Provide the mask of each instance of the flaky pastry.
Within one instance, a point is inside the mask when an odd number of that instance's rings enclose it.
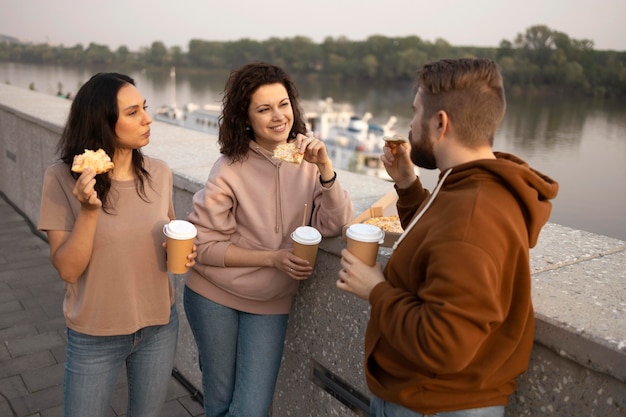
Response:
[[[393,136],[383,136],[383,140],[386,142],[390,144],[399,144],[408,142],[408,140],[402,136],[398,134],[394,134]]]
[[[299,164],[303,161],[304,154],[300,153],[296,147],[295,143],[291,142],[278,145],[274,150],[273,158],[279,160],[291,163]]]
[[[382,229],[383,231],[393,233],[402,233],[403,231],[399,218],[396,214],[391,216],[371,217],[362,223],[374,225]]]
[[[90,167],[98,174],[106,173],[114,168],[114,164],[103,149],[99,149],[96,151],[86,149],[84,153],[75,156],[73,162],[71,169],[73,172],[82,173],[88,167]]]

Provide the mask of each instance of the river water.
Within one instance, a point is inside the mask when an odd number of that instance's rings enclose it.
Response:
[[[595,102],[583,99],[555,98],[522,98],[508,97],[508,111],[495,139],[494,149],[515,154],[528,162],[531,166],[555,179],[560,185],[559,196],[555,199],[550,221],[570,227],[616,238],[626,240],[626,106],[622,103]],[[316,100],[332,97],[337,102],[351,103],[357,113],[372,112],[374,122],[385,123],[392,114],[398,118],[396,126],[399,132],[407,132],[411,114],[411,105],[414,94],[411,85],[393,85],[320,82],[314,78],[295,79],[302,99]],[[171,89],[169,69],[155,72],[139,71],[130,73],[146,98],[151,109],[174,102],[180,106],[190,102],[201,104],[219,102],[227,72],[209,75],[177,73],[175,90]],[[79,86],[91,76],[92,72],[82,68],[4,63],[0,63],[0,82],[6,83],[54,95],[59,92],[75,94]],[[434,185],[438,171],[422,171],[423,180],[430,188]]]

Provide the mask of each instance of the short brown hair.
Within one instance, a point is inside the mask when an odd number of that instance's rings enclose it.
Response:
[[[426,64],[418,71],[417,82],[424,109],[424,120],[428,119],[441,110],[445,111],[452,122],[460,138],[466,146],[473,147],[486,144],[486,140],[492,147],[495,132],[506,112],[506,101],[502,76],[496,63],[488,59],[460,58],[462,59],[446,59]]]

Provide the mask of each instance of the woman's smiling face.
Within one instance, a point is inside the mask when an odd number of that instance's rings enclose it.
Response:
[[[253,93],[248,110],[249,122],[254,134],[255,140],[260,146],[272,151],[278,144],[286,142],[293,125],[293,112],[291,102],[287,91],[281,83],[267,84],[260,87]]]

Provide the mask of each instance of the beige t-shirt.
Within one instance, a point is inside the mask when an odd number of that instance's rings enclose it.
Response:
[[[162,227],[170,220],[168,214],[172,205],[172,172],[164,162],[144,156],[146,167],[153,181],[144,185],[148,201],[143,201],[136,191],[134,181],[113,181],[109,195],[113,210],[109,213],[101,211],[98,218],[92,257],[87,268],[75,284],[66,283],[66,293],[63,308],[68,327],[79,332],[96,336],[102,336],[130,334],[146,326],[161,325],[169,322],[171,306],[174,302],[174,291],[167,272]],[[71,192],[76,180],[70,175],[70,167],[63,163],[58,163],[48,167],[44,178],[39,226],[39,230],[72,230],[81,205]]]

